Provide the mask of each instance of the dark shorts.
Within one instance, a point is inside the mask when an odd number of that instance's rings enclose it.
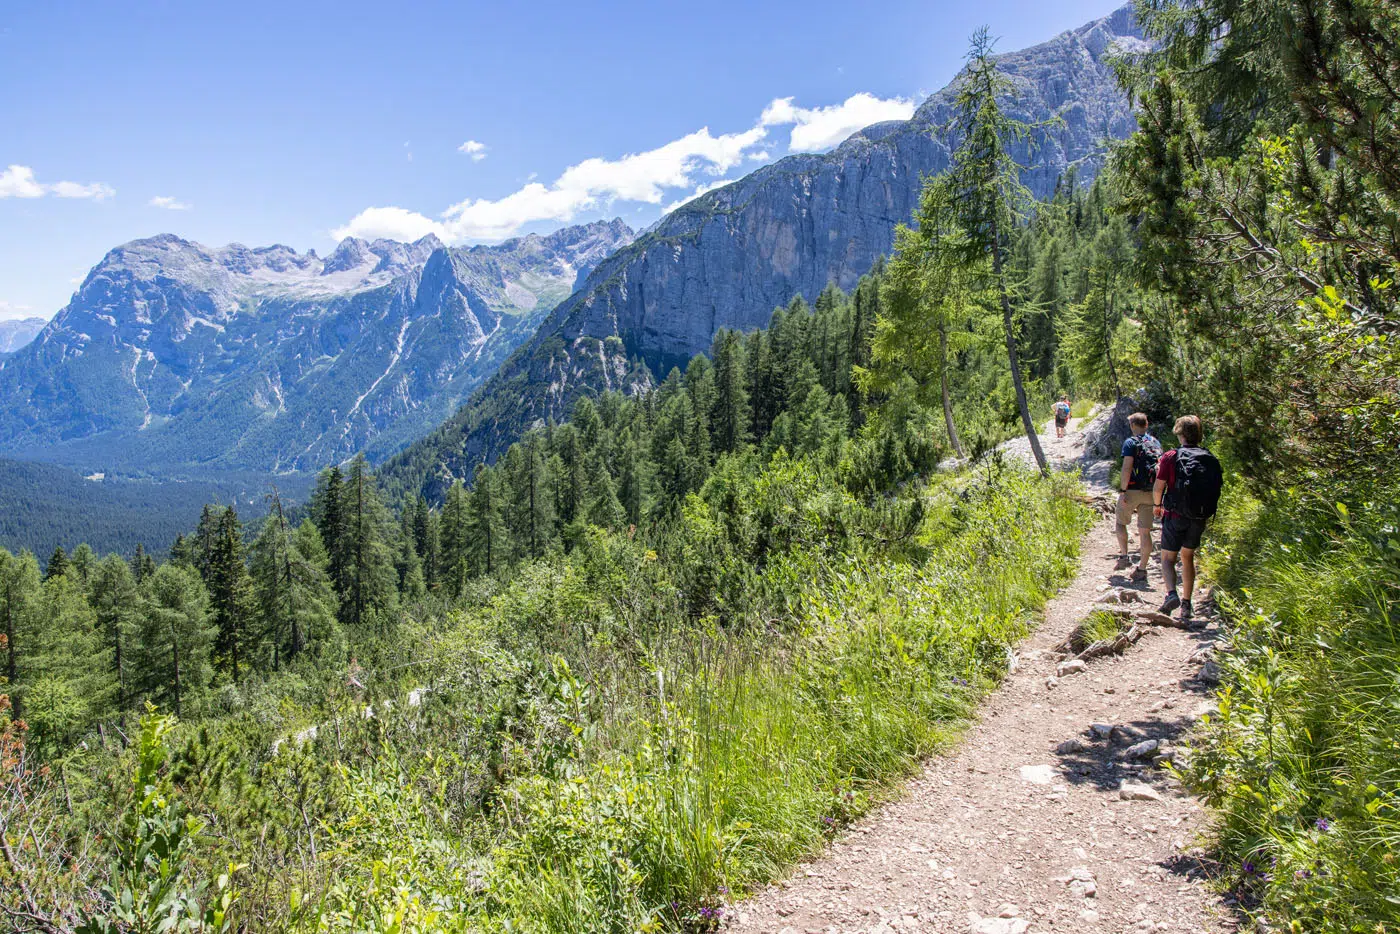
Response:
[[[1163,519],[1161,530],[1160,545],[1162,551],[1177,552],[1183,549],[1195,550],[1199,548],[1207,520],[1192,519],[1173,515]]]
[[[1055,418],[1055,425],[1058,427],[1064,427],[1067,425],[1068,419],[1067,417],[1061,417],[1057,415]]]

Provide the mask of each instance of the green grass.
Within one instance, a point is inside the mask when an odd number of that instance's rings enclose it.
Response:
[[[363,796],[348,824],[375,829],[343,852],[350,854],[327,872],[339,882],[322,904],[320,918],[365,918],[371,911],[426,919],[435,930],[613,931],[711,929],[731,899],[780,876],[881,798],[923,759],[955,738],[977,701],[1005,672],[1006,647],[1025,633],[1039,607],[1075,567],[1085,512],[1066,496],[1066,483],[1009,474],[990,489],[943,487],[928,495],[928,514],[913,544],[922,561],[888,549],[833,555],[825,567],[804,547],[768,563],[764,578],[803,581],[791,597],[798,614],[762,629],[680,628],[657,636],[634,667],[606,670],[601,653],[574,661],[595,671],[592,678],[555,664],[555,721],[565,723],[552,760],[524,742],[515,755],[531,765],[497,794],[489,835],[455,840],[444,853],[430,844],[441,833],[420,818],[391,816],[434,813],[444,804],[435,791],[408,802],[406,789],[427,787],[418,777],[394,782],[385,793]],[[365,855],[384,851],[378,836],[405,833],[414,838],[395,843],[396,861],[370,874]],[[460,880],[469,864],[481,867],[478,895],[461,903]],[[351,786],[371,785],[376,777],[350,775]]]
[[[1082,399],[1071,403],[1071,414],[1073,418],[1080,419],[1087,418],[1096,404],[1093,400]]]
[[[1223,545],[1210,563],[1230,625],[1218,717],[1211,718],[1187,775],[1216,810],[1216,844],[1247,907],[1287,930],[1337,932],[1400,930],[1400,589],[1400,513],[1391,494],[1349,509],[1290,491],[1279,492],[1267,503],[1239,494],[1227,503],[1216,530]]]

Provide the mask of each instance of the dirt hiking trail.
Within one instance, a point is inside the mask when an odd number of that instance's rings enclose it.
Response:
[[[1030,934],[1037,932],[1223,932],[1237,929],[1231,908],[1210,886],[1211,867],[1198,845],[1206,813],[1160,765],[1208,706],[1215,670],[1209,646],[1219,631],[1210,601],[1198,598],[1199,632],[1151,624],[1123,654],[1091,658],[1080,671],[1069,673],[1059,651],[1079,623],[1107,598],[1128,612],[1156,607],[1164,592],[1156,560],[1145,585],[1114,571],[1112,518],[1104,517],[1084,536],[1079,574],[1047,606],[1043,621],[1019,648],[1013,670],[954,749],[930,760],[900,798],[853,825],[816,860],[731,909],[731,931],[780,934],[913,931]],[[1083,442],[1077,429],[1058,441],[1051,430],[1041,438],[1048,458],[1062,467],[1079,461]],[[1090,493],[1111,501],[1102,464],[1087,473]]]

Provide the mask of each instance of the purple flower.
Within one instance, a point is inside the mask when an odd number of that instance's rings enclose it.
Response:
[[[1316,828],[1320,831],[1324,833],[1328,832],[1331,827],[1330,821],[1324,817],[1319,817],[1315,823]]]
[[[829,825],[833,825],[835,822],[833,818],[829,816],[823,816],[822,820],[825,824]]]
[[[1242,863],[1242,870],[1245,875],[1253,875],[1257,873],[1257,868],[1251,860],[1246,859]]]
[[[729,890],[727,886],[721,885],[717,887],[717,892],[721,894],[728,894]]]
[[[1295,879],[1304,880],[1312,877],[1312,873],[1311,870],[1302,869],[1295,871]]]

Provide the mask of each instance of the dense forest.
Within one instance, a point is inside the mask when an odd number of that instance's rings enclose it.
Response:
[[[302,516],[274,496],[249,530],[235,507],[209,506],[158,562],[145,552],[0,553],[5,698],[0,701],[0,912],[17,931],[713,930],[730,898],[769,880],[821,843],[943,742],[1006,669],[1006,651],[1073,567],[1087,518],[1073,478],[1010,467],[994,447],[1012,435],[1034,435],[1053,398],[1134,399],[1157,420],[1198,411],[1231,474],[1206,564],[1230,623],[1223,692],[1182,775],[1216,811],[1215,853],[1246,909],[1290,930],[1385,931],[1400,922],[1400,774],[1396,770],[1400,517],[1392,459],[1400,444],[1395,273],[1400,261],[1400,13],[1378,0],[1142,0],[1138,9],[1155,49],[1120,64],[1142,127],[1088,184],[1067,175],[1050,201],[1031,201],[1008,151],[1028,130],[1001,108],[1012,91],[979,33],[959,84],[953,170],[930,180],[892,255],[850,291],[795,298],[759,332],[720,332],[712,348],[644,393],[580,399],[567,422],[537,426],[437,502],[385,493],[362,457],[323,472]]]

